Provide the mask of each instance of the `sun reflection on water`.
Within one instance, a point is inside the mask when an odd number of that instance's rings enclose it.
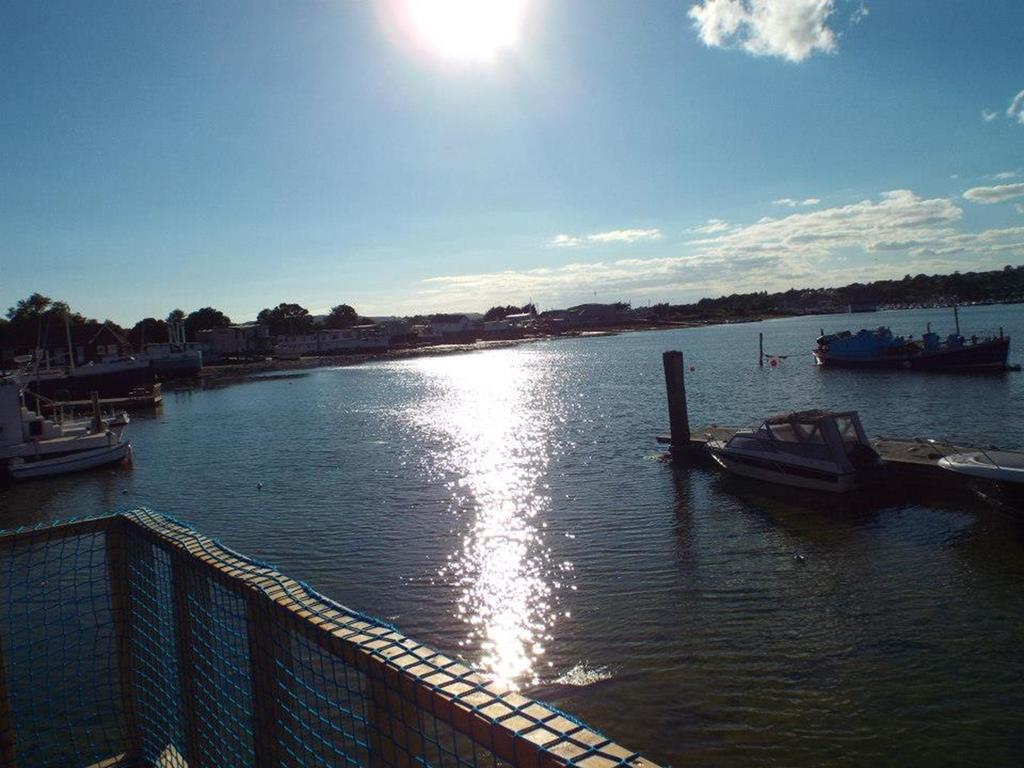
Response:
[[[550,551],[545,544],[543,517],[551,502],[542,479],[551,457],[551,431],[559,412],[543,367],[526,363],[533,352],[520,349],[491,354],[412,360],[418,374],[432,384],[430,401],[421,403],[413,418],[440,442],[440,449],[432,453],[433,468],[447,478],[462,537],[460,548],[451,554],[438,576],[458,587],[457,615],[468,627],[464,644],[476,665],[508,689],[537,682],[539,665],[555,619],[559,571],[571,571],[571,563],[552,564]]]

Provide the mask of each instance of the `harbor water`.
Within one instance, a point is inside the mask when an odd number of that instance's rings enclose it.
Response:
[[[159,412],[135,415],[129,430],[136,465],[0,489],[0,525],[7,527],[143,505],[192,523],[230,547],[273,564],[338,601],[396,624],[403,632],[464,658],[513,686],[554,703],[655,761],[677,765],[1018,765],[1024,741],[1024,521],[972,497],[943,494],[854,502],[755,486],[708,469],[672,467],[653,440],[667,423],[661,351],[684,351],[691,422],[745,425],[774,412],[815,407],[859,410],[869,435],[933,437],[1014,448],[1024,444],[1024,373],[978,375],[817,369],[809,352],[819,332],[888,324],[895,333],[952,332],[953,318],[947,309],[804,318],[532,343],[511,348],[255,378],[220,388],[168,393]],[[962,308],[963,335],[1006,328],[1013,362],[1024,360],[1024,306]],[[757,364],[759,331],[767,353],[786,357],[775,366]]]

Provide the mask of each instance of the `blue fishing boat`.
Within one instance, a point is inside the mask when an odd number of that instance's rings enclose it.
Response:
[[[821,335],[813,352],[818,365],[832,367],[884,369],[983,371],[1006,371],[1010,339],[1000,331],[998,336],[981,337],[974,335],[966,338],[957,332],[943,338],[929,329],[920,339],[895,335],[887,326],[871,330],[863,329],[855,333],[848,331]]]

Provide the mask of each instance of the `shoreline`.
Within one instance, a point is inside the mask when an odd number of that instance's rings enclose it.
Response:
[[[668,330],[715,325],[720,323],[683,322],[663,325],[631,325],[622,327],[602,328],[571,334],[552,334],[511,339],[480,340],[472,342],[430,345],[417,347],[395,349],[377,353],[361,354],[355,353],[309,356],[296,359],[275,359],[271,357],[245,362],[205,366],[200,379],[203,386],[234,382],[267,373],[282,373],[306,371],[329,367],[348,367],[374,362],[390,361],[435,356],[441,356],[515,347],[525,344],[561,339],[606,337],[634,332]],[[744,322],[756,322],[762,318],[755,318]],[[175,386],[173,382],[166,382],[171,387]]]

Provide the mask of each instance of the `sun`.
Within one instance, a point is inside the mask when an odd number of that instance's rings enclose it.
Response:
[[[514,46],[519,40],[529,0],[395,0],[395,7],[400,25],[418,45],[443,58],[460,61],[489,61],[501,51]]]

